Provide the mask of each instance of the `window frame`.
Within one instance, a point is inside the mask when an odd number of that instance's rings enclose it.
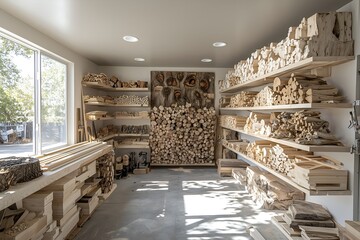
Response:
[[[72,97],[70,89],[70,79],[73,79],[73,68],[73,63],[65,58],[45,49],[2,28],[0,28],[0,36],[21,45],[34,51],[34,87],[33,91],[34,95],[34,102],[33,137],[33,155],[41,155],[48,152],[67,146],[72,142],[71,133],[69,128],[70,124],[71,116],[70,117]],[[65,143],[61,144],[57,144],[54,147],[42,148],[41,127],[42,127],[41,120],[41,56],[45,56],[56,61],[60,62],[66,66],[65,96],[65,124],[66,134]]]

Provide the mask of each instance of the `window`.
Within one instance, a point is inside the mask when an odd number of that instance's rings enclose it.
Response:
[[[13,156],[11,155],[24,156],[38,154],[67,144],[67,90],[68,63],[44,52],[41,50],[5,35],[0,34],[0,157]]]

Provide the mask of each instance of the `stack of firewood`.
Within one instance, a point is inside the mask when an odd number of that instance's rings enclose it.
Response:
[[[267,86],[258,93],[256,95],[253,102],[254,102],[254,106],[269,106],[273,105],[275,96],[273,91],[274,90]]]
[[[163,164],[185,164],[208,163],[213,163],[214,159],[214,149],[215,127],[216,117],[214,108],[195,109],[188,103],[186,106],[158,107],[154,107],[151,113],[151,124],[152,130],[150,134],[151,159],[152,163]]]
[[[224,115],[220,115],[220,121],[221,126],[225,127],[234,128],[240,129],[244,127],[246,123],[246,119],[248,118],[241,116]]]
[[[263,113],[259,113],[251,112],[248,118],[247,117],[246,123],[244,127],[245,132],[259,134],[263,135],[268,136],[272,133],[270,121],[271,114]]]
[[[248,91],[244,92],[244,91],[242,92],[232,97],[231,96],[230,102],[228,107],[232,108],[241,107],[250,107],[254,106],[254,99],[258,92],[252,91]]]
[[[102,179],[101,180],[99,184],[101,188],[102,193],[107,193],[111,191],[114,183],[114,154],[115,153],[111,152],[97,159],[96,164],[97,179],[98,178]]]
[[[267,209],[275,209],[286,210],[293,201],[298,199],[302,200],[305,199],[305,194],[299,190],[291,186],[280,179],[271,174],[261,170],[257,166],[252,166],[246,168],[246,176],[247,190],[251,195],[254,202],[260,207]]]
[[[106,74],[102,73],[97,74],[95,73],[87,73],[83,78],[83,82],[90,82],[97,83],[105,85],[110,85],[109,79]]]
[[[271,168],[278,172],[287,174],[293,167],[295,160],[295,155],[311,155],[311,153],[306,151],[299,150],[294,148],[282,145],[275,144],[269,141],[259,140],[248,144],[246,151],[247,156],[265,165],[266,166]]]
[[[286,66],[300,61],[307,58],[317,56],[353,56],[352,23],[351,12],[332,12],[330,13],[318,13],[308,18],[304,18],[301,22],[298,27],[290,27],[288,33],[287,37],[278,43],[273,43],[255,51],[251,55],[247,60],[243,60],[234,66],[234,70],[229,71],[224,82],[221,85],[222,89],[231,87],[259,77],[265,74]]]

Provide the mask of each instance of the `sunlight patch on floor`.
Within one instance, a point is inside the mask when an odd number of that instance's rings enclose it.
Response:
[[[141,181],[141,187],[135,190],[138,191],[164,191],[169,190],[169,182],[167,181]]]
[[[245,220],[241,217],[227,217],[223,218],[216,218],[209,220],[209,219],[201,223],[196,224],[193,228],[187,229],[187,234],[189,235],[206,234],[210,234],[215,236],[221,234],[241,234],[245,233],[248,226],[244,221]]]

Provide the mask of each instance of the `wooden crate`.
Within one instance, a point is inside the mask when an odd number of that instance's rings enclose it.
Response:
[[[319,156],[296,156],[295,159],[294,168],[289,171],[288,175],[293,181],[302,186],[310,190],[347,190],[348,186],[348,170],[342,170],[339,162],[331,159]]]
[[[222,177],[227,177],[225,176],[231,177],[232,175],[232,170],[235,168],[245,168],[249,165],[243,161],[238,159],[218,159],[218,170],[217,168],[218,174]]]

